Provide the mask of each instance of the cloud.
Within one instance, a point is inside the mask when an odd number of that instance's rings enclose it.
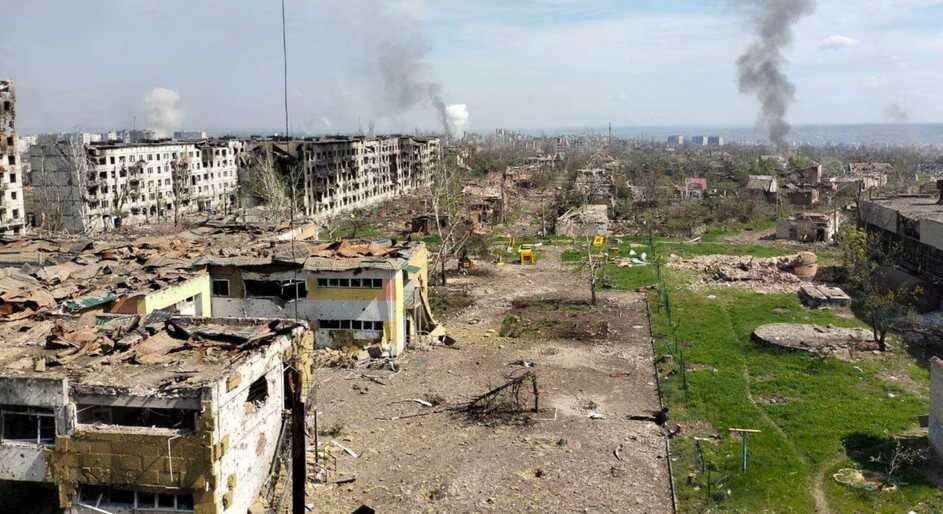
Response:
[[[883,75],[878,75],[872,74],[864,77],[863,82],[866,86],[871,87],[880,87],[886,85],[888,81],[887,77]]]
[[[628,96],[626,92],[624,91],[617,91],[617,92],[613,94],[612,99],[615,102],[621,102],[627,100]]]
[[[859,45],[860,41],[857,39],[841,35],[831,35],[821,41],[819,47],[821,50],[832,51],[855,47]]]

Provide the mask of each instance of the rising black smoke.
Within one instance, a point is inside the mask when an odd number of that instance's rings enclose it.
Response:
[[[351,47],[357,47],[357,58],[362,64],[360,80],[370,83],[372,114],[381,118],[396,117],[414,108],[424,106],[435,111],[446,135],[452,137],[452,127],[448,113],[448,107],[443,99],[441,85],[428,78],[426,59],[428,51],[418,20],[396,0],[325,0],[324,5],[327,18],[344,26],[345,40],[337,42],[342,51]]]
[[[791,128],[784,118],[795,95],[795,87],[783,70],[786,60],[783,51],[793,40],[793,26],[797,21],[813,12],[815,7],[815,0],[734,0],[737,5],[745,8],[759,38],[737,61],[739,76],[739,88],[741,92],[755,94],[763,106],[760,119],[767,129],[771,140],[781,150],[787,147],[786,136]]]

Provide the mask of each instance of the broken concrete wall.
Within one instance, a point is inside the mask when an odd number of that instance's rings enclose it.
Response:
[[[217,396],[214,405],[217,421],[215,436],[220,448],[218,455],[219,485],[215,493],[215,503],[221,507],[220,512],[246,512],[254,501],[262,487],[268,479],[283,423],[282,410],[285,403],[284,371],[283,355],[290,355],[293,348],[291,338],[280,338],[262,352],[254,355],[242,363],[224,380],[217,385]],[[264,398],[260,392],[264,387]]]
[[[46,421],[54,423],[56,433],[65,433],[70,425],[67,420],[70,410],[66,409],[67,395],[67,380],[62,378],[0,377],[0,405],[8,408],[25,407],[47,411],[54,417],[42,418]],[[48,463],[49,456],[51,451],[50,447],[33,441],[15,441],[4,439],[0,441],[0,480],[23,482],[34,482],[51,481]]]
[[[897,229],[898,215],[897,211],[870,201],[861,201],[860,214],[864,221],[869,224],[893,233],[897,233]]]
[[[939,457],[943,459],[943,361],[938,358],[931,359],[930,374],[931,387],[930,402],[929,429],[929,440],[931,446]]]

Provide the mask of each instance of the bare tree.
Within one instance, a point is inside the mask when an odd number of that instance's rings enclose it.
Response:
[[[280,223],[289,218],[293,202],[288,193],[288,189],[285,178],[279,173],[276,166],[272,144],[267,142],[261,147],[261,151],[254,154],[249,172],[249,183],[246,189],[246,193],[259,204],[266,207],[263,214],[267,221],[275,224]]]
[[[451,257],[459,253],[471,237],[473,230],[456,231],[459,224],[471,222],[465,217],[468,212],[462,209],[463,198],[462,193],[462,186],[457,167],[448,162],[439,161],[433,171],[431,187],[431,204],[437,234],[440,240],[435,266],[439,269],[440,280],[442,285],[446,285],[446,261]]]
[[[895,445],[889,452],[876,456],[870,458],[871,462],[882,464],[885,466],[884,479],[880,485],[880,489],[885,489],[894,484],[894,480],[903,468],[922,459],[927,453],[926,448],[912,448],[906,445],[898,438],[894,438]]]
[[[89,231],[89,220],[87,210],[89,176],[89,164],[85,146],[81,139],[73,137],[65,141],[40,143],[33,151],[31,180],[34,188],[34,211],[40,214],[39,229],[52,232],[58,232],[66,230],[85,232]],[[67,220],[72,217],[77,218],[73,224]]]
[[[585,241],[586,253],[586,261],[576,271],[586,273],[588,277],[590,292],[590,305],[596,305],[597,301],[597,294],[598,286],[602,281],[605,275],[605,268],[609,257],[604,252],[593,252],[593,243],[592,238],[587,237]]]
[[[189,205],[191,198],[192,188],[190,166],[189,158],[182,153],[179,158],[175,160],[171,163],[171,184],[174,202],[173,205],[173,220],[175,226],[179,224],[180,207]]]

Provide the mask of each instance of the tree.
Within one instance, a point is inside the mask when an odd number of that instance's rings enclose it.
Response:
[[[899,473],[901,469],[923,458],[927,452],[925,448],[912,448],[903,444],[899,438],[894,438],[895,445],[889,452],[876,456],[871,457],[869,461],[885,465],[884,479],[880,485],[880,489],[885,489],[894,484],[894,479]]]
[[[269,141],[261,146],[258,152],[254,153],[249,171],[249,182],[245,193],[258,204],[267,207],[261,213],[268,222],[276,224],[283,222],[289,218],[292,205],[292,201],[289,196],[285,178],[277,171],[272,145]]]
[[[585,241],[586,255],[586,260],[578,269],[579,272],[583,272],[587,274],[590,293],[590,304],[594,306],[597,304],[597,291],[599,283],[604,279],[605,273],[605,268],[609,257],[601,251],[593,252],[592,238],[587,237]]]
[[[40,214],[39,229],[54,232],[69,230],[85,233],[89,230],[89,220],[87,210],[87,199],[89,179],[89,164],[85,146],[80,137],[70,137],[63,141],[41,142],[31,151],[33,169],[31,173],[31,179],[34,190],[34,202],[33,211]],[[75,222],[70,222],[70,218],[75,218]]]
[[[173,203],[173,220],[175,226],[179,224],[179,219],[180,207],[189,205],[191,197],[192,188],[189,158],[182,154],[179,158],[175,160],[171,163],[171,183],[174,202]]]
[[[887,351],[886,338],[889,331],[902,327],[915,312],[912,303],[920,293],[919,289],[894,288],[886,283],[880,275],[879,269],[888,252],[880,252],[880,245],[870,240],[866,233],[858,229],[845,229],[838,239],[848,280],[858,297],[858,304],[865,321],[869,324],[880,351]]]
[[[436,231],[440,241],[435,264],[439,271],[441,285],[446,285],[446,261],[453,256],[457,255],[468,241],[473,231],[473,227],[461,232],[455,229],[465,222],[471,224],[471,220],[466,218],[468,212],[462,209],[462,185],[458,172],[458,167],[451,162],[440,160],[434,168],[430,186],[431,194],[431,204]]]

